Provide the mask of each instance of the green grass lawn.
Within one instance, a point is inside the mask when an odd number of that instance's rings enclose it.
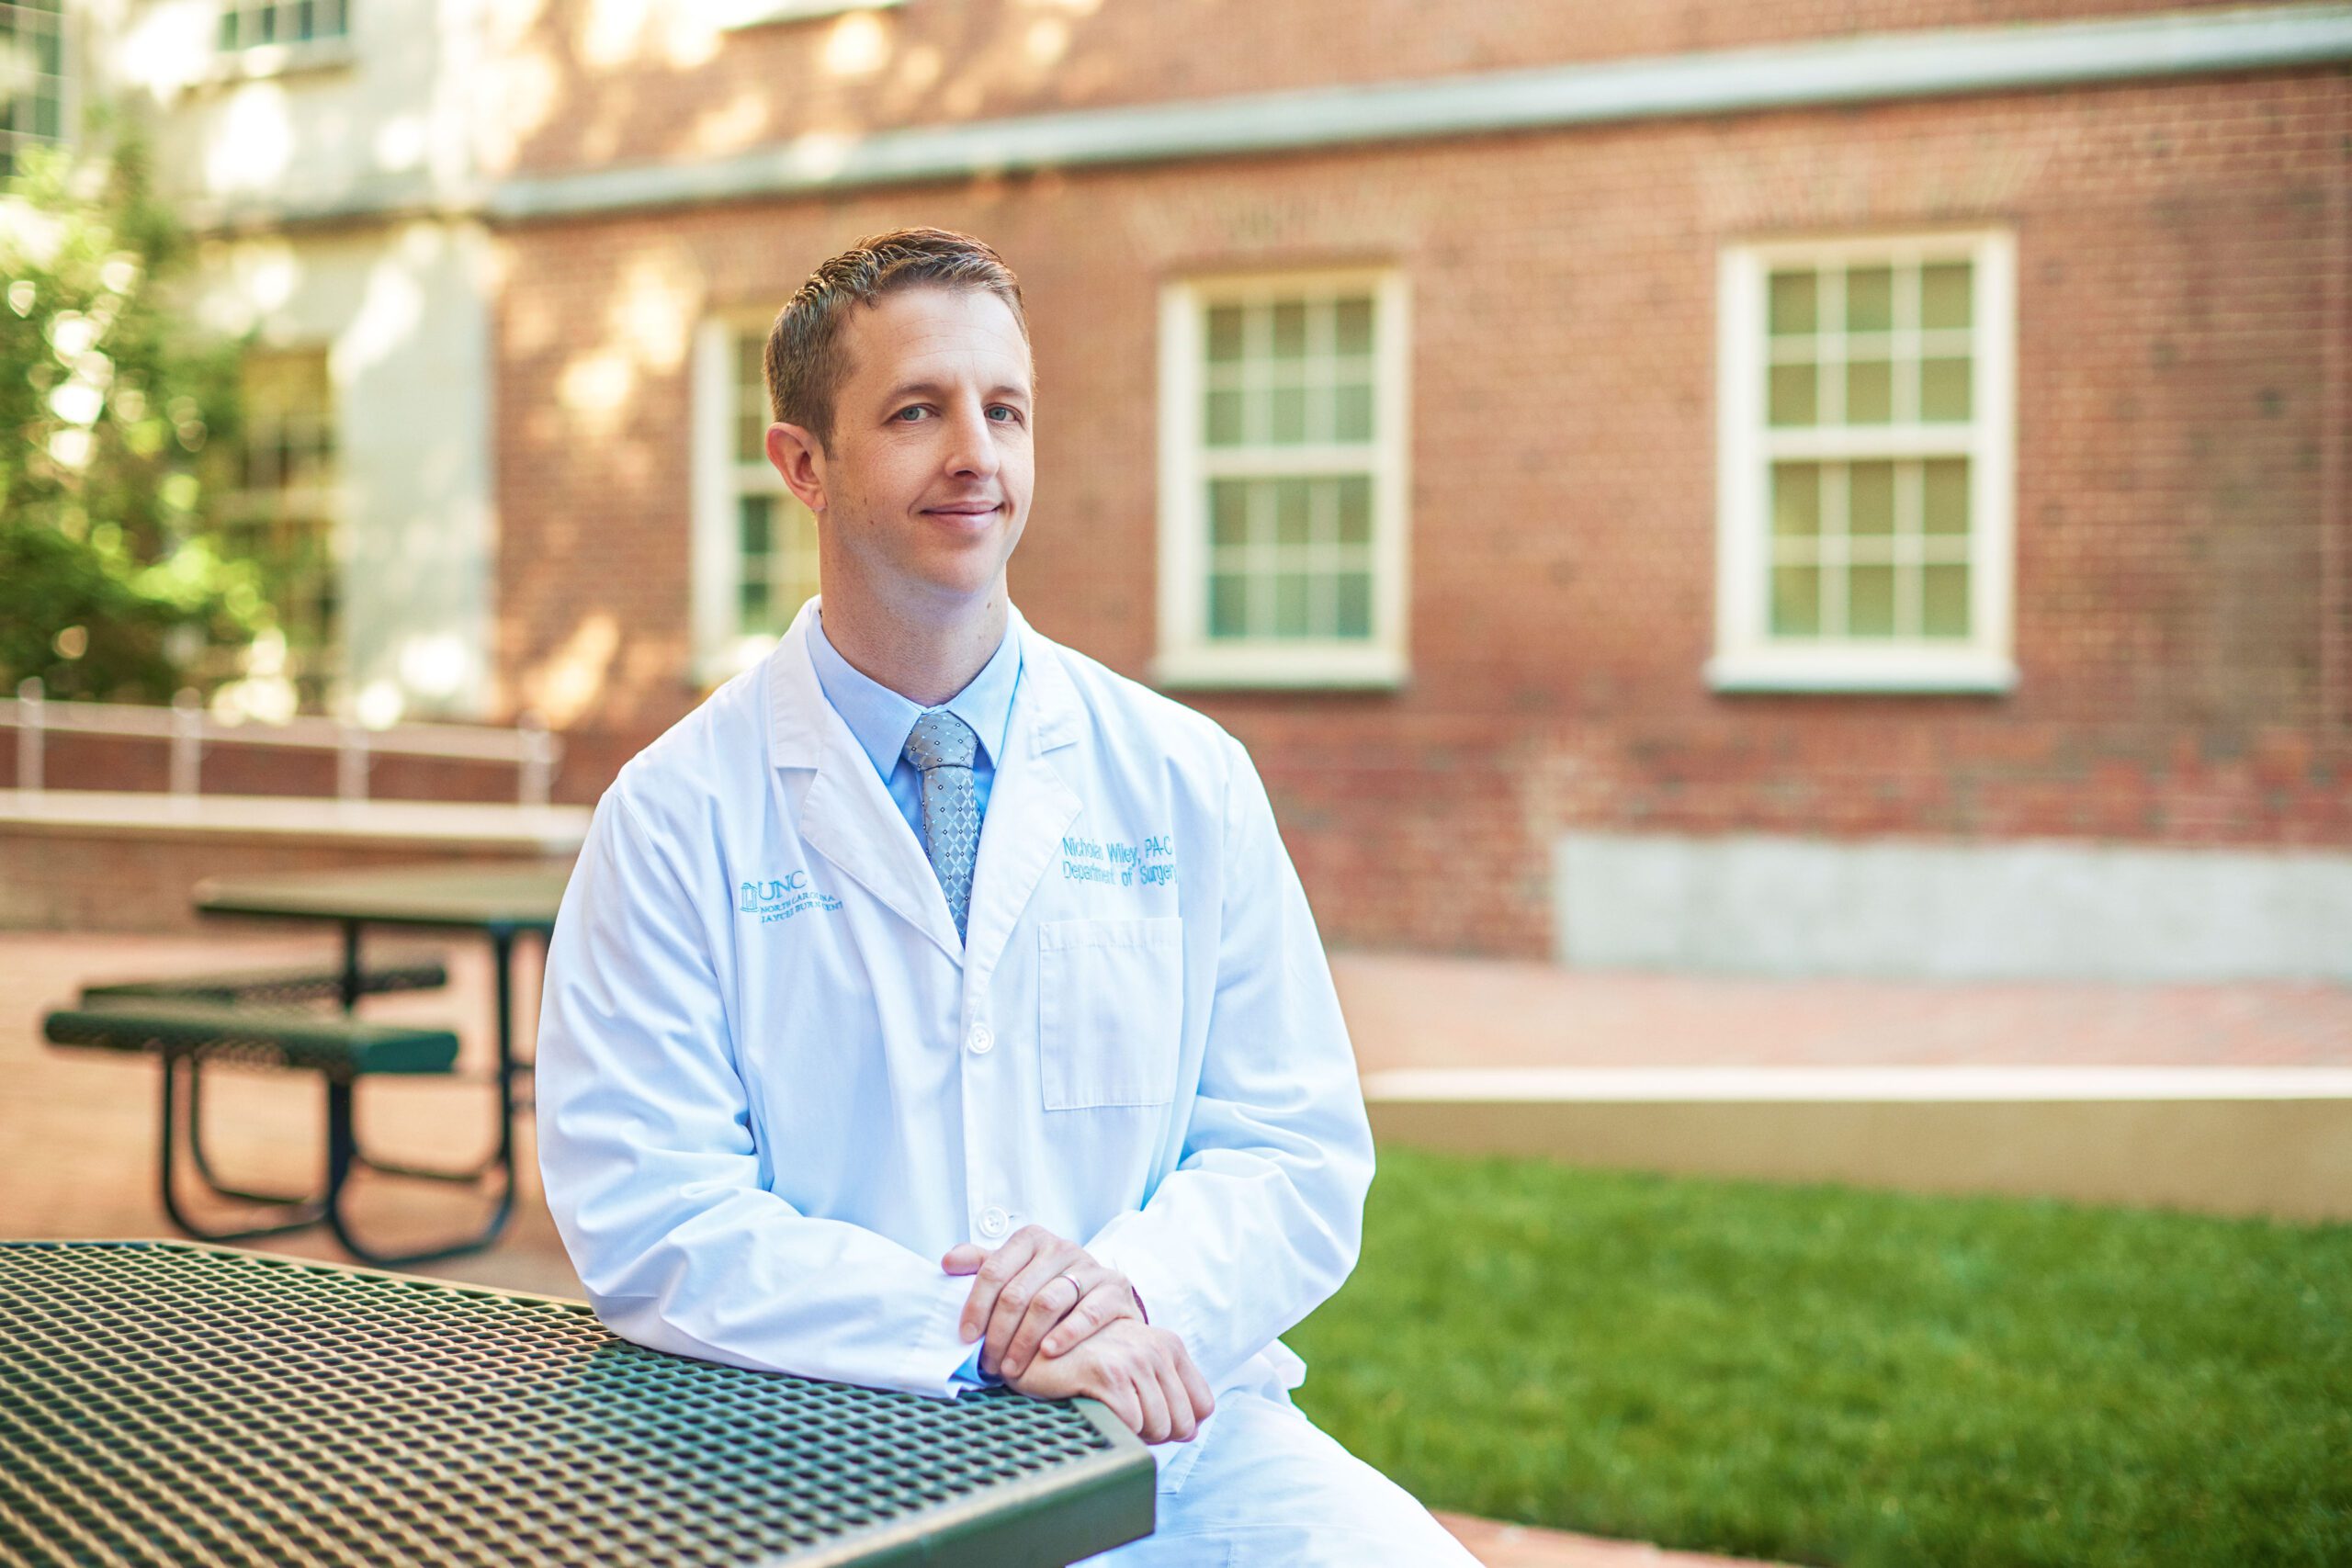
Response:
[[[1328,1430],[1433,1506],[1676,1546],[1849,1568],[1899,1565],[2352,1564],[2352,1226],[2301,1226],[2022,1200],[1953,1198],[1598,1171],[1530,1161],[1456,1158],[1388,1147],[1371,1195],[1362,1263],[1342,1292],[1285,1337],[1312,1368],[1297,1400]]]

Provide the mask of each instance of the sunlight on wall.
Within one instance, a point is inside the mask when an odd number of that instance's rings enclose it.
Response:
[[[616,618],[607,611],[588,615],[557,651],[524,680],[526,707],[536,708],[552,728],[562,728],[575,724],[594,707],[604,693],[621,640]]]
[[[200,4],[156,5],[142,10],[115,31],[114,69],[121,80],[140,86],[167,106],[204,74],[211,57],[213,28],[218,25],[216,13]]]
[[[573,357],[559,375],[557,389],[560,404],[596,434],[612,434],[630,402],[641,372],[673,376],[682,367],[690,346],[694,322],[702,307],[703,279],[690,254],[679,247],[667,247],[634,255],[613,290],[605,314],[605,338],[598,346]]]
[[[345,382],[360,372],[396,355],[413,338],[424,316],[424,293],[417,276],[438,263],[447,241],[438,225],[412,224],[401,234],[399,243],[368,266],[365,291],[356,312],[340,335],[334,350],[338,379]]]
[[[880,17],[870,12],[855,12],[839,18],[829,33],[822,53],[824,68],[837,76],[860,77],[873,74],[887,65],[890,49],[890,30]]]
[[[723,39],[722,28],[707,7],[668,0],[588,0],[574,39],[582,62],[593,69],[608,71],[642,67],[649,56],[657,56],[670,67],[683,69],[702,65],[717,54]]]
[[[707,109],[696,118],[689,144],[691,151],[707,154],[723,152],[754,143],[768,130],[776,96],[765,85],[741,92],[729,103]]]
[[[424,117],[414,112],[391,116],[377,128],[372,138],[372,152],[378,168],[397,172],[415,168],[424,162],[428,132]]]
[[[1046,17],[1032,23],[1025,36],[1025,50],[1031,63],[1041,67],[1053,65],[1067,52],[1071,38],[1069,25],[1058,17]]]
[[[283,183],[294,156],[295,138],[284,91],[276,82],[254,82],[240,86],[229,101],[216,137],[205,152],[205,176],[209,189],[216,191],[268,191]]]

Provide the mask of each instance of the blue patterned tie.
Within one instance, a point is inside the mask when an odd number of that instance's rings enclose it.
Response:
[[[904,757],[920,770],[922,777],[922,811],[929,858],[944,893],[960,940],[965,936],[980,823],[973,769],[978,736],[965,721],[944,708],[931,708],[918,716],[904,748]]]

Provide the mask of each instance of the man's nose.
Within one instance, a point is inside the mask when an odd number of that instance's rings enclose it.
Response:
[[[986,406],[977,400],[967,404],[958,404],[948,419],[952,438],[947,455],[949,470],[956,475],[981,478],[992,477],[1001,463],[995,434],[989,427]]]

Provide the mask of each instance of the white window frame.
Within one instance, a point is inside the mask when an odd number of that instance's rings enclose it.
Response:
[[[20,42],[27,35],[20,22],[23,16],[36,14],[49,17],[57,32],[60,70],[52,76],[37,69],[28,71],[15,96],[0,99],[0,147],[5,147],[12,171],[16,167],[17,151],[28,146],[71,146],[76,143],[81,107],[77,65],[80,52],[79,7],[68,1],[53,10],[25,5],[10,5],[9,8],[19,13],[19,28],[15,36]],[[34,118],[40,83],[46,76],[57,83],[58,132],[53,136],[15,127],[14,117]]]
[[[1705,675],[1718,691],[1915,692],[2006,693],[2018,682],[2013,652],[2016,271],[2014,238],[2007,231],[1985,230],[1747,243],[1725,247],[1720,259],[1718,301],[1718,460],[1716,646]],[[1962,456],[1970,459],[1969,637],[1965,639],[1774,638],[1770,632],[1770,474],[1774,459],[1904,457]],[[1972,378],[1974,416],[1967,425],[1920,423],[1775,430],[1766,426],[1767,279],[1775,266],[1962,260],[1972,263]]]
[[[1176,280],[1163,287],[1160,307],[1159,574],[1159,638],[1152,671],[1156,682],[1175,687],[1391,688],[1403,684],[1408,672],[1410,320],[1407,277],[1396,268],[1338,271],[1259,273]],[[1210,638],[1207,630],[1208,552],[1207,483],[1218,463],[1204,444],[1203,380],[1208,307],[1327,291],[1369,292],[1374,301],[1374,379],[1372,481],[1372,636],[1369,640],[1267,638],[1248,642]],[[1283,460],[1308,472],[1359,466],[1361,447],[1286,447]],[[1250,474],[1275,471],[1253,462]]]
[[[852,12],[896,8],[906,0],[704,0],[723,31],[736,31],[779,23],[820,18]]]
[[[696,327],[691,367],[691,439],[692,536],[690,560],[690,634],[692,679],[702,687],[712,687],[755,663],[776,645],[776,636],[742,631],[741,619],[741,561],[739,500],[744,493],[788,494],[781,475],[763,460],[757,464],[736,461],[736,354],[745,336],[765,339],[773,316],[729,312],[706,318]]]

